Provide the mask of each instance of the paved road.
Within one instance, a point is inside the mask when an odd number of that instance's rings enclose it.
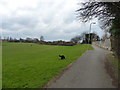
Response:
[[[95,50],[90,50],[85,53],[74,63],[73,63],[72,67],[71,67],[66,71],[65,72],[56,82],[50,83],[52,84],[48,87],[51,88],[114,88],[114,86],[112,84],[112,80],[108,74],[107,73],[105,68],[104,67],[105,55],[109,52],[98,47],[93,45],[94,49]]]

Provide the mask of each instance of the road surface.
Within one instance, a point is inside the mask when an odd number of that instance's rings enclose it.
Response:
[[[105,60],[105,55],[109,52],[94,45],[93,44],[94,50],[90,50],[85,53],[79,58],[78,59],[74,64],[73,62],[73,65],[66,71],[64,73],[58,80],[55,81],[57,82],[52,82],[49,86],[48,88],[115,88],[112,84],[112,80],[111,78],[106,71],[104,62]]]

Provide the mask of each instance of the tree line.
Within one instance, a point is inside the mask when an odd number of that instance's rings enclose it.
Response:
[[[26,39],[21,39],[23,38],[18,39],[10,37],[9,37],[2,39],[2,41],[15,42],[31,43],[33,43],[45,44],[50,45],[57,45],[72,46],[78,44],[90,44],[93,42],[91,41],[96,41],[100,40],[99,36],[97,34],[93,33],[90,33],[84,32],[80,35],[76,35],[75,37],[71,38],[71,40],[66,42],[66,41],[59,40],[57,41],[46,41],[44,40],[44,36],[41,36],[40,39],[36,38],[31,38],[27,37]]]
[[[33,38],[27,37],[26,39],[20,38],[18,39],[10,37],[4,37],[2,40],[1,38],[2,41],[15,42],[22,42],[35,43],[42,41],[44,41],[44,36],[42,36],[41,35],[40,40],[37,38]]]
[[[59,41],[46,41],[44,40],[44,36],[41,36],[40,39],[36,38],[32,38],[28,37],[25,39],[20,38],[18,39],[10,37],[3,37],[5,38],[0,40],[4,41],[11,42],[26,43],[35,43],[47,45],[57,45],[68,46],[72,46],[77,44],[77,43],[69,41],[65,42],[67,41],[57,40]]]

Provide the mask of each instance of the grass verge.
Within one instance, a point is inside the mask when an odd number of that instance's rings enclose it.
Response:
[[[120,70],[120,64],[117,62],[119,61],[115,56],[113,53],[111,53],[107,55],[105,64],[106,66],[107,71],[110,75],[113,80],[113,86],[114,84],[117,88],[118,86],[118,81],[120,83],[118,80],[119,76],[119,71],[117,70]]]

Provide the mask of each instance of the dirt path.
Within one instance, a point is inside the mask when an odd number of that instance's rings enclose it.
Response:
[[[112,84],[112,80],[108,74],[107,74],[104,63],[105,59],[105,55],[109,52],[105,50],[93,45],[94,49],[95,50],[92,50],[88,51],[81,56],[72,66],[73,67],[71,67],[55,82],[51,83],[51,85],[47,88],[115,88]]]

